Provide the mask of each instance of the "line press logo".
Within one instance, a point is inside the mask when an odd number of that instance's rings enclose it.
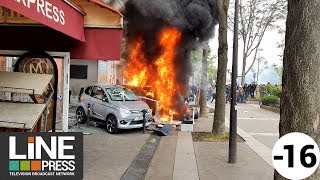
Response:
[[[5,147],[0,148],[0,154],[1,158],[0,165],[0,178],[9,179],[43,179],[44,177],[47,179],[61,179],[76,180],[83,178],[83,137],[82,133],[0,133],[0,143],[4,142]]]

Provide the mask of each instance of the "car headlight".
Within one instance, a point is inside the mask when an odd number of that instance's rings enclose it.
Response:
[[[131,110],[130,112],[134,114],[140,114],[142,112],[138,110]]]
[[[121,116],[126,116],[130,114],[131,112],[127,109],[126,109],[119,107],[119,109]]]

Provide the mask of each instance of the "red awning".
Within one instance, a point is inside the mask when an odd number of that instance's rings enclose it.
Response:
[[[85,13],[80,9],[67,0],[0,0],[0,5],[10,9],[27,17],[43,24],[61,32],[65,34],[81,41],[85,43],[84,28],[84,17]]]
[[[119,16],[123,17],[122,13],[118,10],[112,7],[107,5],[108,4],[103,3],[98,0],[91,0],[89,1],[93,2],[98,5],[114,13],[119,15]]]
[[[71,49],[71,58],[74,59],[100,60],[120,60],[121,54],[122,29],[89,28],[85,28],[85,32],[86,42],[87,43],[77,42],[75,48]]]

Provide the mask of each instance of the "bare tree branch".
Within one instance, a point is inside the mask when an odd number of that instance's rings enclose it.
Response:
[[[286,0],[271,0],[267,1],[263,0],[250,0],[246,1],[240,1],[239,13],[240,21],[239,36],[241,36],[243,45],[243,64],[244,68],[242,70],[242,85],[244,82],[245,76],[252,68],[258,57],[258,51],[264,36],[267,30],[276,28],[280,27],[275,23],[279,20],[284,20],[286,15],[285,14],[287,5]],[[232,4],[230,10],[228,18],[229,20],[229,24],[228,28],[232,30],[233,19],[234,15],[232,11]],[[252,62],[247,70],[246,66],[247,59],[252,56],[253,52]]]

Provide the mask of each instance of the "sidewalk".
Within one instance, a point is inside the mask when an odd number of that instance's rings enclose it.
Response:
[[[257,180],[255,179],[264,180],[268,180],[273,178],[273,168],[260,157],[256,152],[251,149],[247,143],[238,143],[237,157],[237,163],[233,164],[228,164],[228,142],[213,142],[194,142],[195,152],[199,174],[200,179],[203,180],[221,179],[222,180],[228,179],[241,180],[243,179],[248,180]],[[197,120],[195,128],[195,132],[203,132],[205,126],[206,128],[206,132],[210,132],[212,127],[213,119],[214,117],[210,116],[206,118],[201,118]]]
[[[277,139],[277,126],[279,115],[260,109],[256,104],[242,104],[238,106],[238,134],[244,138],[245,142],[239,142],[237,152],[238,158],[236,164],[228,164],[228,142],[192,142],[192,137],[190,132],[178,132],[178,136],[173,136],[163,137],[157,150],[153,158],[145,180],[199,180],[197,179],[206,180],[219,179],[223,180],[227,179],[266,180],[273,179],[273,170],[271,156],[271,147]],[[210,132],[212,129],[213,119],[213,115],[209,113],[209,116],[198,119],[194,127],[194,132]],[[226,116],[229,116],[229,103],[226,108]],[[228,131],[229,120],[226,118],[226,130]]]
[[[262,109],[260,109],[259,105],[251,104],[238,104],[238,127],[245,131],[269,148],[272,149],[275,143],[279,138],[279,125],[280,115],[281,114],[272,112]],[[226,113],[228,113],[226,117],[229,117],[230,108],[230,104],[229,103],[227,107],[226,105]]]
[[[111,135],[105,132],[105,133],[96,134],[90,135],[84,135],[84,180],[101,180],[105,179],[112,180],[120,180],[122,176],[130,165],[133,160],[136,156],[147,139],[150,135],[139,133],[130,133],[115,135]],[[134,135],[135,138],[129,138]]]
[[[237,104],[238,133],[246,142],[246,144],[272,167],[273,167],[272,160],[272,149],[279,137],[278,131],[279,129],[279,124],[280,114],[272,112],[262,109],[260,109],[259,105],[255,104]],[[230,104],[226,104],[226,117],[230,116]],[[226,118],[226,126],[229,127],[230,119]],[[209,103],[208,105],[212,107],[214,105]]]
[[[145,177],[145,180],[172,180],[173,178],[173,172],[175,160],[175,155],[178,136],[176,132],[172,132],[169,136],[162,137],[160,141],[157,149],[153,156],[153,157],[149,166],[148,171]]]
[[[146,180],[206,180],[219,179],[223,180],[228,179],[264,180],[273,179],[273,171],[271,157],[271,149],[278,138],[278,133],[277,135],[279,114],[274,113],[260,109],[256,104],[240,104],[238,107],[238,133],[247,142],[238,142],[238,158],[236,164],[228,164],[228,142],[193,142],[191,132],[171,131],[170,136],[162,137],[149,165],[147,172],[144,176]],[[143,134],[139,131],[126,131],[121,134],[115,135],[108,134],[101,129],[95,127],[92,135],[84,136],[84,179],[121,179],[122,175],[126,172],[132,162],[137,156],[150,134]],[[209,116],[197,120],[193,131],[200,132],[210,132],[212,129],[213,119],[213,115],[209,113]],[[229,103],[226,108],[226,116],[229,117]],[[226,119],[226,128],[228,131],[228,119]]]

